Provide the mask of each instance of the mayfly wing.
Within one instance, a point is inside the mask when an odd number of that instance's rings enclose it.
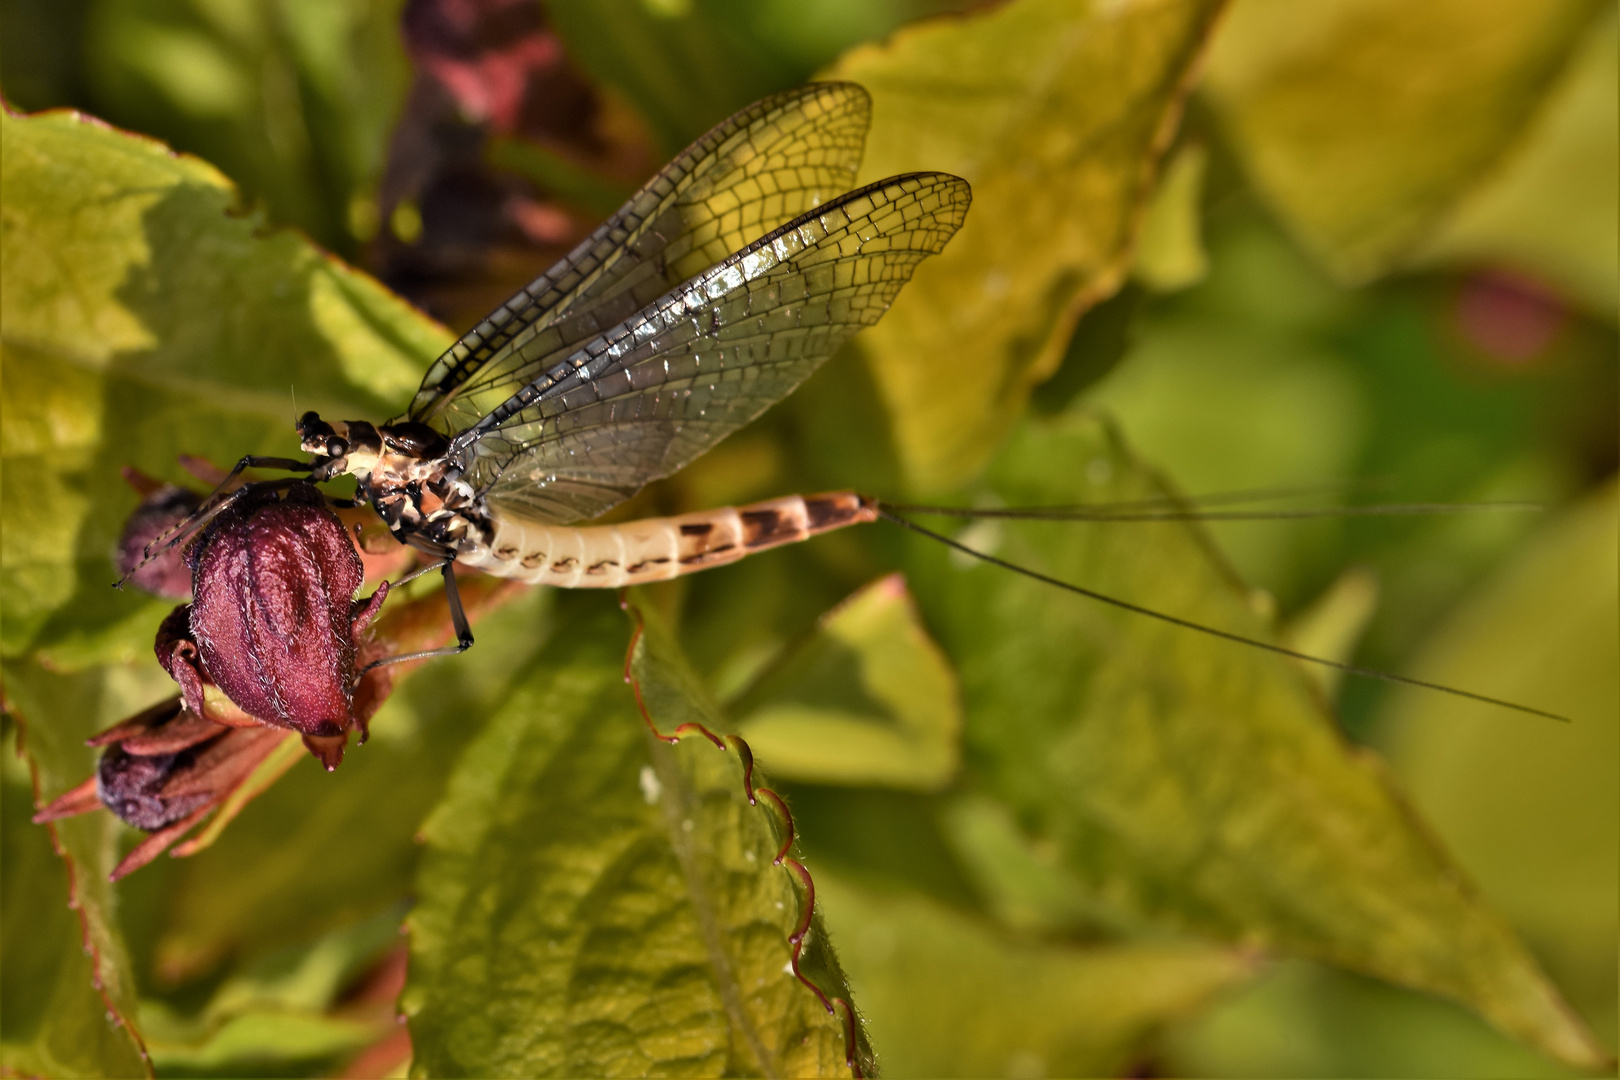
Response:
[[[670,474],[784,397],[857,331],[878,321],[922,258],[940,251],[964,220],[972,196],[967,182],[947,174],[921,173],[890,178],[845,195],[763,237],[599,336],[560,355],[536,359],[545,372],[452,441],[450,456],[462,459],[466,478],[499,511],[561,524],[594,517],[654,479]]]
[[[406,415],[450,433],[466,428],[535,376],[532,360],[594,336],[627,318],[668,291],[792,219],[848,190],[854,183],[870,121],[870,98],[862,87],[849,83],[817,83],[765,98],[718,125],[668,164],[615,214],[569,254],[472,329],[431,366]]]

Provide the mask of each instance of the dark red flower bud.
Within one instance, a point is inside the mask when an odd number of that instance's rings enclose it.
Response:
[[[97,793],[103,805],[128,824],[149,831],[157,830],[181,820],[214,800],[211,793],[193,792],[175,797],[166,797],[163,789],[176,776],[192,769],[197,756],[197,748],[189,748],[176,753],[145,756],[131,754],[118,745],[111,745],[104,751],[97,768]],[[230,729],[220,728],[217,735],[222,736]]]
[[[191,595],[192,574],[180,547],[165,551],[143,564],[146,546],[185,521],[200,506],[200,496],[190,490],[157,482],[131,469],[125,469],[125,478],[145,496],[127,520],[114,555],[114,564],[120,578],[147,592],[164,597],[179,598]]]
[[[152,860],[224,803],[258,768],[289,733],[259,724],[246,727],[223,726],[190,711],[174,698],[150,708],[87,740],[89,745],[105,747],[95,776],[58,797],[34,816],[35,822],[45,822],[84,813],[103,806],[129,824],[151,833],[113,870],[113,881]],[[194,839],[176,851],[186,853],[203,846]]]
[[[167,622],[158,644],[160,659],[181,684],[189,703],[205,694],[204,681],[217,685],[240,709],[267,723],[296,730],[330,769],[337,765],[349,729],[361,721],[354,712],[357,638],[376,614],[388,591],[384,582],[366,602],[354,600],[363,578],[362,562],[341,523],[314,486],[302,482],[281,492],[264,486],[246,489],[208,528],[192,549],[194,600],[189,609],[189,635]],[[186,650],[194,646],[200,670]],[[189,685],[188,667],[200,680]]]

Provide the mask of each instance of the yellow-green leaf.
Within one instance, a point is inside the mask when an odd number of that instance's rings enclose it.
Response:
[[[1032,844],[1052,850],[1063,873],[1042,887],[1071,887],[1070,911],[1098,910],[1102,926],[1166,929],[1325,961],[1465,1002],[1505,1030],[1572,1064],[1591,1065],[1601,1058],[1521,942],[1483,904],[1412,812],[1376,760],[1349,748],[1298,662],[1121,611],[985,565],[959,570],[941,553],[920,549],[910,571],[929,627],[958,665],[965,703],[965,749],[984,793],[1007,806]],[[1250,598],[1195,528],[1184,523],[1068,526],[1000,521],[974,538],[1003,559],[1216,629],[1267,641],[1274,632],[1252,609]],[[1167,489],[1132,458],[1115,433],[1081,413],[1021,429],[990,471],[991,493],[1006,506],[1163,498]]]
[[[1325,0],[1237,0],[1215,41],[1206,82],[1211,97],[1256,186],[1308,247],[1347,281],[1362,282],[1394,266],[1499,162],[1523,131],[1601,4],[1596,0]]]
[[[1614,320],[1620,300],[1620,23],[1612,6],[1589,32],[1579,52],[1508,159],[1462,201],[1413,259],[1419,263],[1491,260],[1502,262],[1549,281],[1591,311]]]
[[[261,234],[258,220],[235,212],[236,192],[218,172],[196,159],[175,156],[159,144],[63,111],[31,117],[0,116],[0,278],[0,346],[7,420],[3,463],[4,562],[0,590],[6,613],[3,641],[6,654],[50,646],[58,669],[144,650],[160,607],[134,593],[113,591],[109,552],[136,497],[118,476],[122,464],[184,476],[172,463],[182,451],[228,463],[249,452],[286,454],[297,448],[291,425],[299,408],[374,419],[390,413],[410,394],[429,358],[446,342],[444,332],[370,279],[331,259],[292,231]]]
[[[1208,272],[1208,257],[1201,240],[1201,200],[1208,153],[1201,144],[1189,144],[1176,153],[1164,171],[1164,175],[1145,213],[1135,253],[1133,277],[1155,291],[1168,292],[1188,287],[1202,280]]]
[[[139,1043],[118,1015],[109,1016],[109,1002],[121,1010],[134,1009],[133,985],[120,944],[116,957],[86,952],[85,926],[68,905],[71,885],[67,865],[53,852],[51,832],[30,822],[34,807],[26,766],[12,754],[16,747],[8,736],[3,751],[8,759],[0,773],[0,793],[5,801],[0,814],[0,858],[5,863],[0,888],[0,1070],[9,1075],[64,1077],[130,1077],[148,1075],[151,1070]],[[58,832],[64,846],[78,855],[89,849],[107,849],[115,827],[110,821],[98,821]],[[104,879],[87,883],[90,943],[105,944],[102,905],[107,893]],[[93,984],[99,976],[107,996]],[[80,862],[75,872],[91,872]]]
[[[245,452],[291,452],[294,392],[309,406],[374,417],[405,397],[444,332],[362,275],[343,267],[292,232],[261,234],[259,221],[236,211],[236,192],[212,167],[75,114],[60,112],[31,117],[0,116],[0,348],[5,403],[0,524],[7,700],[28,727],[25,745],[42,800],[50,800],[91,775],[95,758],[83,738],[174,690],[149,653],[157,620],[171,604],[113,590],[109,552],[137,496],[120,479],[119,466],[131,463],[180,478],[175,455],[186,451],[229,463]],[[92,952],[102,1024],[106,1010],[134,1022],[134,991],[108,877],[127,829],[109,815],[98,813],[53,824]],[[55,912],[41,896],[38,903],[7,917],[4,931],[28,939],[55,923]],[[49,1074],[82,1068],[26,1067]],[[60,969],[85,974],[77,960]],[[67,905],[65,891],[48,903]],[[129,1075],[127,1063],[108,1072]],[[78,1023],[70,1009],[60,1022]]]
[[[732,707],[740,719],[740,730],[762,765],[786,779],[933,790],[949,784],[960,762],[961,707],[954,671],[920,625],[903,578],[892,574],[856,593],[822,619],[814,636],[773,668]]]
[[[1414,800],[1490,899],[1524,932],[1595,1024],[1614,1040],[1616,911],[1620,901],[1620,583],[1617,579],[1617,487],[1612,481],[1558,518],[1441,629],[1415,667],[1418,675],[1562,712],[1572,719],[1567,727],[1510,716],[1480,716],[1460,703],[1421,701],[1403,691],[1392,703],[1388,722],[1394,766],[1410,786]]]
[[[1204,1004],[1212,995],[1247,977],[1254,963],[1235,950],[1188,944],[1056,945],[1018,937],[921,896],[883,896],[824,874],[820,883],[831,924],[848,951],[847,962],[873,1036],[883,1049],[882,1066],[893,1076],[1127,1076],[1134,1050],[1157,1025]]]
[[[1131,242],[1142,207],[1152,190],[1159,156],[1173,134],[1194,68],[1221,3],[1216,0],[1138,0],[1081,4],[1060,0],[1019,0],[981,13],[913,25],[883,43],[851,50],[826,75],[866,85],[874,99],[874,120],[861,180],[914,170],[943,170],[961,175],[973,184],[974,204],[965,225],[944,254],[925,262],[885,320],[859,339],[890,413],[902,465],[915,488],[949,487],[979,468],[1020,411],[1032,387],[1054,373],[1077,320],[1084,309],[1115,292],[1129,268]]]
[[[106,813],[70,818],[44,826],[32,824],[33,792],[8,768],[6,781],[4,918],[3,923],[5,1021],[0,1040],[5,1068],[26,1074],[124,1077],[150,1074],[151,1068],[134,1027],[138,1014],[136,980],[118,923],[117,898],[107,876],[119,859],[117,841],[127,828]],[[3,666],[7,707],[20,728],[19,739],[32,771],[32,788],[49,800],[90,776],[94,755],[82,740],[119,717],[108,717],[107,697],[117,698],[117,690],[101,672],[55,675],[32,662],[11,660]]]
[[[766,804],[748,805],[738,756],[696,736],[672,747],[650,738],[622,676],[622,655],[631,628],[595,597],[577,604],[569,630],[470,746],[452,778],[447,796],[423,828],[427,847],[413,913],[410,982],[401,1004],[410,1018],[418,1075],[847,1075],[843,1013],[834,1016],[787,967],[804,897],[788,867],[772,865],[778,842]],[[637,652],[636,671],[652,715],[665,731],[693,721],[719,729],[714,714],[694,693],[695,681],[654,625]],[[818,982],[829,996],[846,998],[819,924],[811,926],[808,949],[822,950]]]

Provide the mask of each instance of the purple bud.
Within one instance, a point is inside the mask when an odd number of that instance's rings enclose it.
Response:
[[[202,693],[179,671],[195,663],[186,650],[194,646],[203,674],[245,712],[265,722],[300,732],[330,769],[336,765],[344,736],[355,723],[356,639],[374,617],[387,592],[385,583],[363,604],[354,598],[363,581],[363,564],[341,522],[312,485],[301,482],[281,492],[269,487],[248,488],[213,522],[192,549],[194,602],[190,605],[189,634],[159,634],[159,655],[190,699]]]
[[[119,576],[142,590],[162,597],[181,598],[191,595],[192,575],[180,547],[166,550],[142,565],[148,545],[183,522],[194,513],[200,503],[200,497],[192,491],[171,485],[149,486],[156,483],[150,481],[139,486],[149,488],[145,497],[127,520],[114,555],[114,563]],[[133,485],[139,475],[128,469]]]
[[[97,792],[103,804],[126,823],[151,832],[174,823],[217,798],[210,792],[196,792],[175,796],[164,796],[163,789],[171,779],[190,770],[195,762],[199,747],[188,748],[175,753],[144,756],[132,754],[116,743],[104,750],[97,769]],[[229,729],[220,729],[219,733],[222,737]]]

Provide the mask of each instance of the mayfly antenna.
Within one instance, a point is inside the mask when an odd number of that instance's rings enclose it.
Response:
[[[1083,504],[1009,508],[973,508],[912,504],[884,503],[887,508],[896,512],[951,517],[1046,521],[1130,522],[1163,521],[1264,521],[1324,518],[1399,516],[1427,516],[1492,512],[1523,512],[1545,510],[1541,504],[1530,502],[1415,503],[1275,510],[1206,510],[1182,508],[1172,503],[1165,509],[1145,508],[1155,505],[1151,499],[1113,504]]]
[[[1532,707],[1432,682],[1367,668],[1304,653],[1283,646],[1208,626],[1126,601],[1033,570],[971,547],[910,520],[885,504],[878,504],[877,516],[936,541],[968,556],[1058,588],[1116,608],[1190,630],[1358,676],[1435,691],[1565,723],[1571,722],[1568,717]]]

